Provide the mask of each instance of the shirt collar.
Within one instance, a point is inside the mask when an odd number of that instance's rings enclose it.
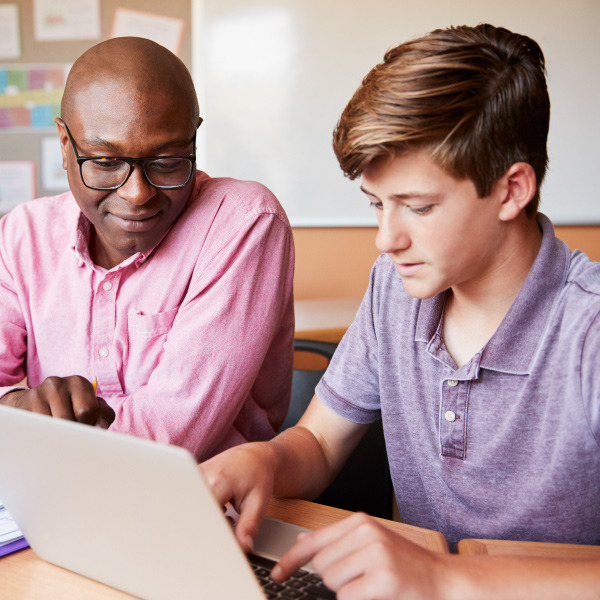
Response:
[[[74,236],[71,246],[79,261],[80,266],[87,266],[95,270],[101,269],[98,265],[94,264],[89,253],[89,242],[92,224],[79,209],[77,219],[74,229]],[[150,257],[166,236],[170,230],[168,230],[158,243],[148,251],[143,253],[138,252],[129,257],[125,260],[114,267],[109,271],[122,269],[132,264],[139,267]]]
[[[480,363],[480,367],[492,370],[517,374],[528,374],[542,340],[551,312],[552,307],[567,279],[571,253],[565,243],[555,237],[553,226],[549,219],[543,214],[538,214],[538,222],[543,234],[541,246],[535,261],[526,279],[513,303],[496,331],[482,351]],[[415,341],[429,342],[433,340],[439,325],[447,291],[430,299],[422,300],[419,307],[415,337]]]

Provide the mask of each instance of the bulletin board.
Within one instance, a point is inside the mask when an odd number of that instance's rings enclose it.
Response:
[[[173,25],[178,33],[178,55],[191,71],[192,52],[191,47],[191,0],[169,0],[168,4],[161,0],[96,0],[97,19],[82,13],[82,24],[76,23],[70,29],[81,29],[81,36],[89,39],[59,39],[74,34],[68,31],[68,23],[60,23],[59,16],[46,15],[46,28],[40,27],[40,17],[38,0],[15,0],[0,4],[0,11],[11,5],[16,5],[18,18],[19,57],[0,59],[0,173],[14,173],[26,201],[26,163],[32,164],[34,183],[31,187],[35,196],[55,195],[67,189],[64,175],[49,158],[59,150],[57,130],[52,120],[59,114],[56,107],[60,102],[65,77],[72,63],[86,50],[97,43],[112,37],[115,24],[125,24],[130,34],[138,21],[150,32],[155,24],[155,17],[165,17],[167,25]],[[51,0],[52,9],[69,8],[73,0]],[[0,214],[7,211],[2,210],[2,189],[0,186]],[[10,186],[12,182],[5,179],[5,185]],[[8,85],[10,97],[5,93]],[[156,21],[157,30],[160,22]]]
[[[270,187],[282,202],[293,226],[348,226],[375,225],[375,218],[357,183],[343,177],[332,150],[332,132],[344,108],[364,76],[381,59],[387,49],[439,27],[487,22],[531,36],[541,45],[546,57],[552,110],[549,140],[550,167],[542,192],[541,210],[559,224],[600,224],[600,195],[597,174],[600,168],[600,112],[597,107],[600,96],[600,2],[596,0],[451,0],[324,0],[203,0],[202,45],[193,57],[203,78],[206,146],[206,168],[210,174],[258,180]]]

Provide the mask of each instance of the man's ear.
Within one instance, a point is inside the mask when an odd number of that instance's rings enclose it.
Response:
[[[508,221],[517,217],[525,208],[534,196],[537,188],[536,176],[533,168],[529,163],[521,162],[513,164],[500,179],[497,183],[499,191],[503,196],[499,216],[501,220]]]
[[[62,165],[64,170],[67,170],[67,155],[69,143],[69,138],[66,129],[64,121],[60,118],[56,118],[55,122],[57,126],[59,134],[59,139],[61,147],[62,159]]]

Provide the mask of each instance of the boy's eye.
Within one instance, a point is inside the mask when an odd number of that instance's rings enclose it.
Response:
[[[429,206],[418,207],[414,207],[410,209],[415,213],[419,215],[423,215],[428,213],[429,212],[430,212],[433,207],[434,206],[429,205]]]

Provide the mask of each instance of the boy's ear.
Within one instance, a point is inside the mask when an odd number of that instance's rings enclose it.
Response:
[[[518,162],[513,164],[500,179],[497,183],[499,189],[502,196],[502,201],[499,216],[501,220],[508,221],[517,217],[525,208],[532,199],[535,194],[537,187],[536,175],[532,166],[528,163],[522,162]]]

